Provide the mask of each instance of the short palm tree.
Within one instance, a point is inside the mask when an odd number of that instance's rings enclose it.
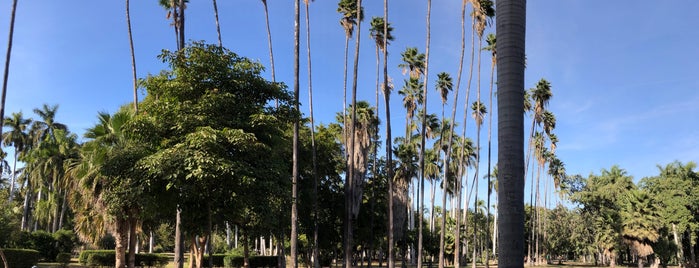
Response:
[[[28,127],[32,123],[32,119],[24,118],[21,111],[16,113],[13,113],[11,117],[6,117],[4,120],[4,126],[10,127],[10,131],[2,134],[2,141],[4,146],[14,146],[14,155],[12,172],[10,190],[10,195],[9,200],[12,201],[14,195],[13,194],[17,177],[17,173],[16,164],[20,153],[24,152],[26,145],[32,141],[29,140]]]

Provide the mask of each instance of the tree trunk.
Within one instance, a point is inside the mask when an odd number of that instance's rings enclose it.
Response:
[[[58,230],[62,229],[64,220],[68,205],[67,204],[67,195],[65,192],[62,200],[61,210],[58,223],[57,230]]]
[[[292,168],[292,197],[291,220],[290,251],[291,257],[291,268],[298,268],[297,259],[297,227],[298,223],[297,218],[297,185],[299,174],[298,165],[299,143],[298,145],[299,135],[299,119],[294,121],[293,128]],[[299,111],[299,82],[300,78],[299,69],[299,56],[300,46],[299,41],[300,33],[300,0],[294,0],[294,9],[295,13],[294,18],[294,82],[293,86],[294,92],[294,107],[295,111]]]
[[[132,70],[133,92],[133,96],[134,100],[133,105],[135,113],[138,113],[138,102],[137,87],[138,89],[137,82],[137,76],[135,58],[135,54],[133,42],[132,31],[130,16],[130,1],[126,0],[126,17],[129,40]]]
[[[149,233],[149,244],[148,253],[153,253],[154,237],[153,233],[151,230]]]
[[[501,0],[496,2],[497,13],[496,18],[498,78],[498,150],[499,184],[498,197],[499,203],[498,216],[500,220],[498,229],[500,232],[498,262],[499,267],[523,267],[524,238],[524,148],[523,103],[526,14],[526,0]]]
[[[184,242],[182,237],[181,222],[181,209],[178,204],[176,212],[175,235],[174,256],[175,268],[183,268],[184,264]]]
[[[318,187],[319,181],[317,173],[317,156],[315,138],[315,130],[313,106],[312,74],[311,48],[310,25],[310,14],[309,9],[310,1],[305,0],[305,13],[306,33],[308,76],[309,113],[310,114],[311,136],[312,158],[312,175],[314,182],[313,199],[314,197],[313,206],[313,233],[312,249],[313,268],[320,268],[319,258],[318,237]]]
[[[136,217],[136,213],[131,213],[128,224],[129,225],[128,254],[128,268],[134,268],[136,265],[136,251],[138,238],[137,235],[137,227],[138,221]]]
[[[676,258],[677,256],[678,263],[680,267],[684,267],[684,260],[683,247],[678,236],[677,231],[676,225],[672,222],[672,229],[674,241],[678,248]]]
[[[12,5],[10,20],[10,25],[7,51],[6,55],[4,72],[3,79],[3,83],[1,100],[0,105],[0,119],[4,119],[0,121],[0,136],[2,136],[2,132],[4,120],[5,110],[5,106],[7,90],[7,86],[9,75],[9,70],[11,55],[12,46],[13,40],[14,26],[15,18],[16,14],[17,0],[13,0]]]
[[[246,268],[250,268],[249,255],[249,245],[248,236],[245,232],[243,235],[243,246],[244,258],[244,262],[243,267]]]
[[[125,247],[128,242],[128,230],[127,221],[123,219],[117,219],[116,222],[116,227],[114,231],[115,243],[116,243],[115,252],[115,268],[124,268],[126,265]]]
[[[179,25],[178,23],[179,29],[179,34],[178,39],[180,44],[180,48],[183,49],[185,48],[185,0],[179,0]]]
[[[268,9],[266,0],[262,0],[263,5],[264,7],[266,26],[268,40],[268,44],[270,57],[270,65],[272,80],[272,82],[276,82],[275,75],[274,59],[273,52],[272,39],[270,27]],[[277,101],[277,105],[278,107],[278,103]]]
[[[27,190],[25,194],[25,197],[23,205],[23,214],[21,224],[21,230],[28,230],[29,228],[29,220],[30,214],[29,214],[31,198],[32,194],[32,187],[31,183],[27,180]]]
[[[16,165],[18,157],[18,149],[19,148],[15,147],[14,152],[14,157],[12,173],[11,180],[11,185],[9,195],[9,200],[10,204],[13,201],[15,184],[16,184]],[[0,130],[0,136],[2,135],[2,131]],[[0,121],[4,121],[5,120],[0,120]],[[1,125],[0,124],[0,129],[1,129]]]
[[[0,259],[2,260],[3,266],[4,267],[9,267],[6,257],[2,248],[0,248]]]
[[[219,18],[218,14],[217,1],[215,0],[213,0],[214,16],[215,14],[216,28],[217,32],[218,42],[219,47],[223,47],[222,45],[221,30],[220,32]]]

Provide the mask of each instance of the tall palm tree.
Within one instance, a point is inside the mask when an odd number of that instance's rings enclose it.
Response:
[[[293,121],[292,164],[292,197],[291,220],[291,233],[290,237],[291,265],[293,268],[297,268],[297,241],[298,233],[297,229],[298,225],[297,198],[297,185],[299,174],[298,154],[299,146],[299,131],[300,117]],[[300,75],[299,70],[300,40],[300,0],[295,0],[294,3],[294,80],[293,88],[294,92],[294,110],[298,112],[299,110],[299,83]]]
[[[374,39],[376,47],[376,88],[375,101],[377,118],[379,118],[378,110],[380,105],[379,100],[380,74],[380,58],[379,51],[385,50],[384,43],[384,38],[387,38],[386,42],[394,40],[391,33],[392,29],[389,23],[388,28],[388,32],[385,36],[383,31],[384,25],[388,23],[381,17],[373,17],[371,21],[370,38]],[[374,135],[375,139],[373,150],[373,169],[372,174],[377,174],[377,167],[379,136],[379,128],[377,127]],[[373,240],[371,240],[369,249],[370,253],[373,252]],[[372,217],[371,228],[373,231],[373,219]],[[376,200],[372,198],[372,206]],[[373,264],[369,261],[369,268]]]
[[[425,166],[426,136],[427,105],[427,93],[429,57],[431,26],[430,22],[431,10],[431,0],[427,0],[426,33],[426,45],[424,67],[423,104],[423,110],[421,136],[421,144],[419,157],[420,173],[420,182],[419,208],[418,243],[418,268],[422,268],[423,240],[423,222],[422,218],[424,209],[424,196]]]
[[[488,106],[491,107],[491,111],[493,111],[493,93],[494,79],[495,67],[497,63],[496,58],[497,54],[496,45],[496,38],[495,34],[491,33],[486,37],[487,46],[483,49],[491,52],[491,74],[490,79],[489,102]],[[492,117],[493,113],[492,112],[488,114],[488,145],[487,166],[487,170],[491,170],[491,161],[492,139]],[[492,187],[488,187],[487,209],[486,226],[489,226],[490,214],[490,203],[492,191]],[[489,258],[490,254],[486,254],[486,267],[489,267]],[[487,179],[490,183],[491,179],[491,172],[487,173]],[[495,250],[493,250],[492,254],[495,255]],[[493,247],[495,247],[495,243],[493,243]]]
[[[223,47],[222,45],[222,41],[220,28],[218,12],[217,2],[216,0],[212,0],[213,4],[215,19],[217,34],[219,47]]]
[[[352,106],[350,131],[349,156],[354,158],[358,153],[356,146],[357,138],[355,134],[357,123],[357,103],[356,101],[358,77],[359,53],[361,34],[357,34],[356,38],[353,71],[352,96]],[[355,201],[359,195],[357,203],[361,202],[361,193],[362,181],[355,181],[359,174],[354,174],[364,167],[357,167],[355,161],[350,161],[349,170],[350,185],[353,187],[350,190],[350,197],[354,197]],[[351,267],[351,260],[352,252],[351,248],[352,244],[352,218],[357,216],[358,208],[353,210],[354,215],[348,214],[347,229],[347,236],[345,248],[345,261],[346,267]],[[362,0],[356,0],[356,7],[355,11],[358,19],[356,20],[357,32],[361,33],[361,22],[363,19],[363,15]]]
[[[386,161],[388,184],[387,198],[388,200],[388,223],[387,234],[388,268],[395,268],[394,257],[394,218],[393,203],[394,190],[393,179],[394,173],[392,157],[392,143],[390,111],[390,95],[392,88],[389,82],[387,67],[387,58],[388,38],[384,38],[383,39],[383,90],[385,103],[386,123],[386,139],[385,143],[386,151]],[[383,36],[388,37],[389,35],[388,10],[388,0],[384,0],[384,19]]]
[[[448,166],[446,158],[450,156],[448,154],[445,150],[445,162],[442,166],[444,174],[442,177],[442,186],[443,190],[442,203],[442,209],[444,210],[441,221],[440,240],[438,263],[439,263],[439,268],[444,268],[444,249],[446,226],[446,213],[447,175]],[[453,90],[453,83],[449,73],[442,72],[438,74],[438,79],[436,84],[436,88],[440,94],[442,105],[442,113],[441,117],[443,121],[445,121],[444,112],[444,108],[447,101],[449,92]],[[453,137],[453,125],[449,128],[449,132],[445,133],[446,124],[443,123],[441,130],[440,139],[438,143],[441,150],[444,150],[443,146],[444,146],[443,142],[445,136],[449,138]],[[451,145],[451,140],[447,142]]]
[[[472,111],[472,116],[475,121],[477,129],[477,137],[475,154],[476,154],[475,168],[475,172],[474,179],[475,182],[473,186],[475,190],[474,207],[474,213],[477,213],[477,206],[476,202],[478,202],[478,184],[480,161],[480,132],[484,117],[487,112],[485,105],[480,101],[480,95],[478,100],[472,104],[471,108],[473,112]],[[477,239],[477,220],[474,216],[473,236],[474,244]],[[476,251],[476,246],[474,245],[473,250],[472,263],[472,267],[475,267]]]
[[[3,81],[2,94],[0,102],[0,118],[5,118],[5,104],[6,100],[7,86],[9,75],[9,69],[13,39],[15,17],[16,15],[17,0],[13,0],[12,4],[10,20],[10,27],[9,31],[8,44],[4,68]],[[3,123],[0,119],[0,136],[2,135]]]
[[[352,36],[354,31],[354,26],[358,24],[358,20],[359,21],[363,20],[363,13],[360,8],[358,13],[358,5],[357,0],[340,0],[337,11],[343,16],[340,20],[340,24],[345,32],[345,42],[344,65],[343,92],[343,107],[342,111],[346,113],[347,101],[347,86],[348,64],[348,60],[349,40]],[[347,122],[343,122],[343,126],[347,126]],[[346,114],[345,115],[342,116],[346,118]]]
[[[498,76],[498,153],[498,164],[499,170],[498,183],[499,189],[498,193],[499,207],[498,212],[500,237],[498,249],[498,266],[507,268],[524,266],[524,167],[524,153],[523,98],[525,55],[526,0],[500,0],[496,2],[498,12],[496,16],[496,35],[498,42],[497,50]]]
[[[14,195],[13,194],[17,177],[17,173],[16,164],[20,153],[24,151],[26,146],[30,142],[27,130],[28,126],[32,123],[32,119],[23,117],[22,111],[17,113],[13,113],[11,117],[7,117],[3,120],[5,126],[9,126],[11,130],[8,132],[2,134],[2,141],[4,146],[14,146],[14,156],[12,174],[11,180],[9,201],[12,201]]]
[[[305,8],[306,39],[307,49],[308,82],[309,107],[311,130],[312,161],[312,175],[314,183],[313,225],[313,249],[312,247],[313,264],[314,268],[320,268],[319,260],[318,237],[318,215],[317,217],[318,209],[318,188],[317,165],[317,158],[315,138],[315,129],[313,107],[312,73],[311,49],[310,26],[310,14],[309,10],[310,2],[309,0],[304,0]]]
[[[133,96],[134,100],[133,105],[135,111],[138,112],[138,102],[137,87],[138,89],[137,82],[137,74],[136,69],[135,54],[133,42],[132,30],[130,16],[130,0],[125,0],[126,6],[126,17],[128,33],[130,48],[131,63],[132,67],[133,91]]]

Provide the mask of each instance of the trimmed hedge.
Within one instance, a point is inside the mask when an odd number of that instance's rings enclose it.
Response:
[[[213,261],[213,267],[224,267],[224,260],[227,255],[225,254],[214,254],[212,255]],[[207,267],[208,267],[209,263],[209,256],[208,254],[204,254],[202,262],[202,266]]]
[[[136,266],[153,267],[162,267],[168,264],[170,260],[170,256],[169,258],[168,256],[161,254],[160,254],[138,253],[140,254],[136,254]]]
[[[271,267],[278,267],[278,256],[249,256],[250,268]],[[243,267],[244,263],[244,257],[228,255],[224,259],[224,267]]]
[[[79,261],[82,265],[93,266],[115,266],[115,250],[84,250],[79,257]],[[157,267],[166,266],[170,259],[167,255],[158,254],[138,253],[140,254],[136,254],[136,266]]]
[[[30,268],[38,263],[40,256],[39,251],[30,249],[2,249],[7,259],[8,265],[13,268]],[[3,264],[0,260],[0,268],[4,268]]]

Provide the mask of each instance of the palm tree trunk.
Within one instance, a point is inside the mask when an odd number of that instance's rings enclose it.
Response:
[[[56,230],[58,230],[62,229],[65,216],[67,209],[67,195],[64,190],[61,207],[60,214],[58,222],[58,225]]]
[[[185,4],[184,0],[179,0],[179,25],[178,23],[179,29],[179,34],[178,38],[181,50],[182,49],[184,49],[185,45],[185,11],[184,13],[185,8]]]
[[[291,252],[291,267],[294,268],[298,267],[297,260],[297,237],[298,233],[297,229],[298,225],[297,214],[297,185],[299,173],[298,166],[298,154],[299,146],[298,142],[299,138],[299,117],[294,122],[293,128],[292,169],[292,197],[291,220],[290,250]],[[294,86],[294,98],[295,102],[294,107],[295,111],[299,111],[299,55],[300,55],[299,51],[300,43],[299,44],[300,30],[299,24],[300,22],[300,0],[294,0],[294,9],[295,13],[294,18]]]
[[[343,104],[342,108],[343,118],[343,139],[345,139],[345,141],[348,134],[347,133],[347,117],[346,113],[347,105],[347,99],[346,101],[347,91],[348,61],[348,51],[350,34],[346,34],[345,42],[344,61],[344,65],[343,88]],[[346,188],[349,185],[345,185]]]
[[[492,117],[494,109],[492,100],[493,98],[494,73],[495,69],[495,62],[492,62],[491,67],[490,89],[489,92],[489,102],[488,106],[491,112],[488,115],[488,158],[487,162],[488,178],[488,194],[487,207],[486,228],[490,227],[490,203],[492,190],[494,186],[491,183],[492,178],[491,177],[492,173],[491,167],[492,129]],[[493,241],[492,245],[493,247],[492,254],[495,255],[495,232],[496,228],[494,226],[493,231]],[[486,254],[486,268],[490,267],[489,266],[489,260],[490,254]],[[489,234],[487,230],[485,234]]]
[[[118,219],[116,222],[116,226],[114,235],[116,244],[115,251],[115,268],[124,268],[126,264],[125,254],[125,250],[126,244],[128,240],[127,236],[128,236],[127,224],[126,220]]]
[[[29,231],[29,219],[30,215],[29,213],[31,200],[32,192],[32,185],[27,179],[27,188],[23,204],[23,212],[21,224],[21,230],[25,231],[25,230]]]
[[[677,255],[677,259],[681,266],[683,266],[684,260],[683,247],[681,243],[680,245],[680,240],[677,233],[677,229],[675,223],[672,223],[672,228],[673,236],[675,244],[676,245],[678,246]]]
[[[271,70],[272,82],[276,82],[275,75],[274,58],[273,53],[272,38],[269,20],[267,4],[266,0],[262,0],[263,5],[264,7],[266,26],[268,40],[268,44],[270,57]],[[278,103],[277,101],[277,105],[278,107]]]
[[[14,190],[16,182],[16,165],[18,157],[18,149],[19,148],[15,147],[14,152],[14,157],[12,175],[11,180],[12,178],[9,197],[9,202],[11,203],[13,199],[14,195]],[[0,131],[0,137],[2,134],[0,129]],[[4,121],[5,120],[0,120],[0,121]]]
[[[478,211],[478,196],[479,188],[478,190],[479,181],[480,159],[481,153],[480,143],[482,119],[482,115],[480,112],[481,98],[480,94],[481,80],[481,61],[482,39],[479,39],[478,59],[477,72],[477,102],[479,105],[477,113],[477,138],[476,157],[475,180],[475,184],[474,213]],[[477,236],[477,229],[478,229],[476,217],[474,217],[474,228],[473,232],[474,236],[474,243],[475,243]],[[475,268],[476,266],[476,248],[475,244],[474,244],[472,262],[472,267]],[[488,216],[486,214],[486,219]]]
[[[312,174],[314,182],[314,190],[313,194],[314,198],[313,209],[313,241],[312,246],[313,268],[320,268],[319,260],[318,237],[318,189],[317,160],[317,156],[315,140],[315,127],[314,122],[313,101],[312,78],[311,44],[310,31],[310,23],[309,2],[308,0],[304,0],[305,6],[306,38],[307,46],[308,78],[309,109],[310,116],[311,132],[312,160]]]
[[[421,145],[419,158],[420,182],[419,186],[420,190],[418,204],[419,202],[419,209],[417,214],[419,222],[418,227],[418,232],[417,267],[422,268],[423,250],[423,221],[424,201],[425,161],[424,159],[426,147],[426,125],[428,96],[427,92],[429,63],[430,33],[431,34],[430,28],[431,4],[431,0],[427,0],[426,33],[425,67],[423,87],[423,109],[421,129]]]
[[[134,110],[137,114],[138,110],[137,77],[134,46],[133,43],[132,30],[130,16],[130,0],[125,0],[126,6],[126,17],[129,40],[132,70],[133,88],[133,94],[134,102],[133,104]]]
[[[2,260],[3,266],[4,267],[9,267],[6,257],[2,248],[0,248],[0,259]]]
[[[137,240],[137,222],[136,213],[132,212],[130,216],[129,214],[129,219],[128,223],[129,227],[128,234],[129,239],[128,240],[128,268],[133,268],[135,267]]]
[[[355,184],[354,182],[356,173],[358,170],[354,159],[356,137],[355,133],[356,125],[356,108],[358,72],[361,30],[361,16],[362,2],[361,0],[357,0],[357,22],[356,20],[357,32],[355,46],[355,50],[353,72],[352,97],[352,105],[350,130],[349,155],[351,158],[349,168],[350,192],[350,200],[352,200],[355,192]],[[351,268],[351,258],[352,254],[351,247],[353,243],[352,230],[353,209],[355,205],[353,201],[350,201],[350,206],[346,210],[348,211],[347,226],[345,245],[345,262],[346,268]]]
[[[12,45],[13,41],[14,25],[16,13],[17,0],[13,0],[10,19],[10,25],[7,51],[6,55],[4,72],[3,77],[3,83],[1,100],[0,105],[0,119],[4,119],[5,104],[6,100],[7,86],[9,75],[9,68],[11,56]],[[4,120],[0,120],[0,136],[2,136],[2,132]]]
[[[213,4],[215,18],[217,34],[219,47],[223,47],[222,45],[222,41],[220,28],[219,19],[218,13],[217,2],[216,0],[212,0]]]
[[[499,241],[498,262],[499,267],[523,267],[524,237],[524,209],[523,205],[524,183],[524,149],[523,102],[526,14],[526,0],[501,0],[496,2],[498,12],[496,16],[498,79],[499,86],[498,95],[498,170],[499,174],[498,193],[499,207],[498,212],[500,237]]]

